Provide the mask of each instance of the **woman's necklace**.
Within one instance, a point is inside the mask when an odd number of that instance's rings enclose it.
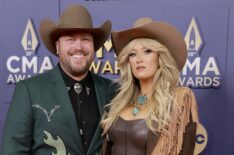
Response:
[[[134,106],[132,112],[132,114],[134,117],[138,115],[139,114],[141,109],[146,105],[148,101],[148,97],[144,94],[145,95],[138,95],[135,100]]]

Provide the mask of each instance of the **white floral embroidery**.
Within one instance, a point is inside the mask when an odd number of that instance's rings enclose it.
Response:
[[[43,111],[47,118],[47,121],[50,122],[51,120],[51,116],[54,114],[55,110],[60,108],[60,105],[55,105],[53,109],[49,112],[47,112],[47,110],[40,106],[41,105],[35,104],[33,105],[32,106],[32,107],[40,109]]]
[[[90,93],[90,88],[86,87],[86,90],[88,97]]]
[[[67,87],[69,86],[66,87],[67,91],[70,91],[71,87]]]
[[[57,153],[52,152],[52,155],[67,155],[66,152],[66,148],[62,139],[58,136],[57,135],[55,139],[54,139],[51,134],[52,133],[50,133],[47,131],[42,131],[45,133],[46,137],[44,138],[44,142],[48,145],[55,148],[56,152]],[[67,154],[70,155],[70,153]]]

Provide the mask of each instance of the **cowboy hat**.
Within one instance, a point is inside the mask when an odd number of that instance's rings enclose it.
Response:
[[[50,51],[55,55],[57,56],[56,50],[55,43],[59,37],[65,34],[71,33],[75,31],[76,32],[84,32],[89,33],[93,36],[94,40],[94,49],[97,50],[102,46],[107,39],[110,33],[111,29],[111,22],[109,21],[104,22],[101,27],[97,28],[93,27],[91,15],[85,7],[78,5],[73,5],[65,9],[63,13],[59,19],[58,24],[56,24],[50,20],[47,19],[42,21],[40,25],[40,35],[44,44],[47,48]]]
[[[148,38],[157,40],[159,42],[168,48],[169,51],[176,62],[177,66],[177,67],[180,71],[183,67],[186,61],[187,57],[187,49],[186,44],[181,34],[175,27],[164,22],[156,22],[149,18],[139,18],[135,23],[133,27],[129,29],[117,32],[112,32],[111,35],[112,44],[116,54],[118,56],[122,49],[132,40],[136,38]]]

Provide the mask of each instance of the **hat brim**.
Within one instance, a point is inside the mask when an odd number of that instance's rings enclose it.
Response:
[[[97,28],[61,28],[57,27],[55,23],[54,23],[50,20],[43,20],[40,25],[40,35],[43,42],[47,49],[55,55],[58,56],[56,50],[55,42],[61,35],[73,32],[76,32],[89,33],[93,36],[94,42],[94,50],[97,51],[105,42],[108,38],[111,30],[111,22],[107,20],[101,26]]]
[[[112,44],[116,54],[118,56],[122,49],[132,40],[138,38],[147,38],[154,39],[161,43],[162,44],[167,47],[172,56],[175,60],[177,65],[177,67],[180,71],[182,69],[186,61],[187,57],[187,48],[184,39],[179,31],[174,27],[164,22],[152,22],[150,23],[139,27],[133,28],[118,32],[112,32],[111,35]]]

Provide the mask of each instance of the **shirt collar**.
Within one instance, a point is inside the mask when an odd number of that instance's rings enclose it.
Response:
[[[93,87],[93,82],[92,77],[90,71],[88,73],[85,77],[85,78],[79,81],[78,81],[74,79],[64,72],[59,63],[58,62],[58,66],[61,73],[64,81],[65,81],[66,86],[72,86],[76,83],[78,82],[82,84],[84,86]]]

